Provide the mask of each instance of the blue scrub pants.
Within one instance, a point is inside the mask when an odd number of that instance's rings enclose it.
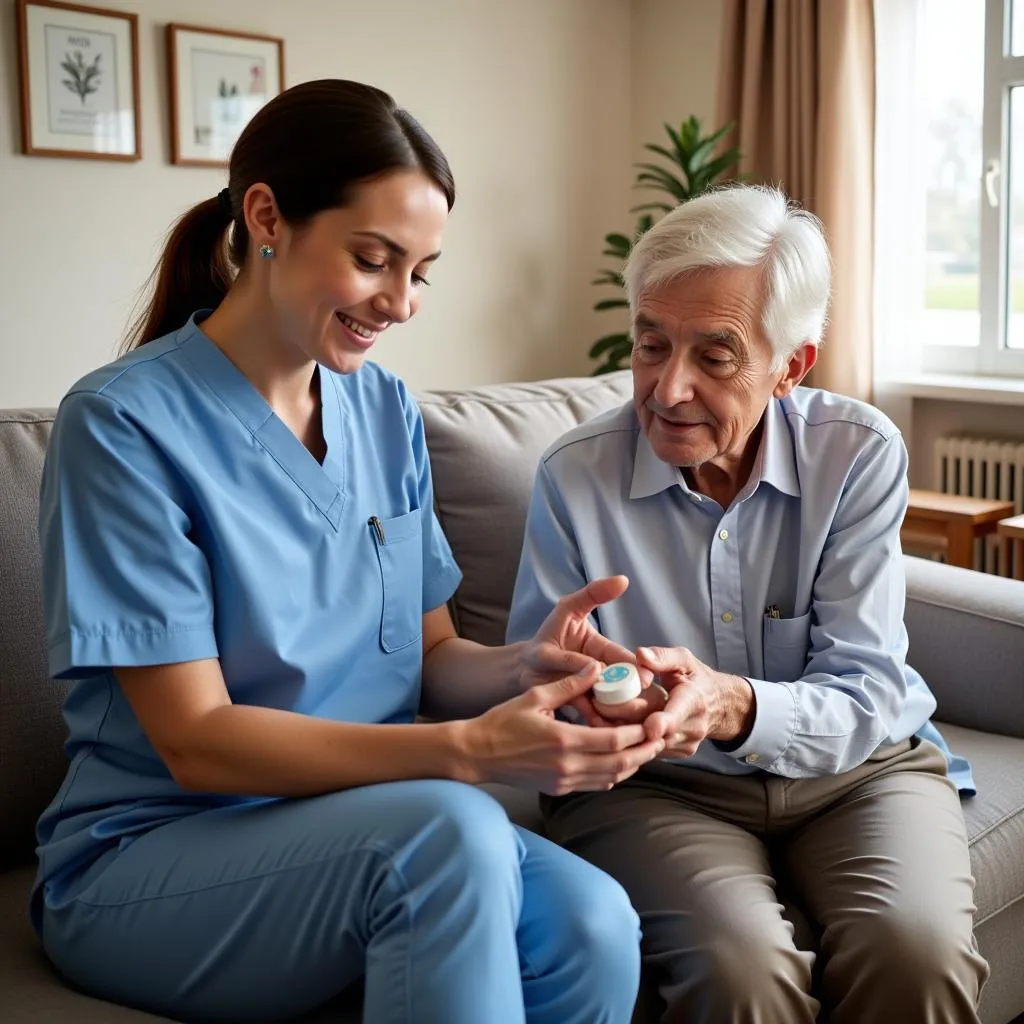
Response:
[[[623,889],[606,874],[543,838],[511,825],[499,803],[477,788],[450,781],[426,780],[370,786],[308,799],[275,801],[199,812],[155,828],[97,862],[72,900],[43,912],[43,944],[58,969],[82,991],[175,1018],[240,1022],[286,1018],[325,1002],[365,972],[365,1022],[384,1024],[629,1024],[639,980],[639,922]]]

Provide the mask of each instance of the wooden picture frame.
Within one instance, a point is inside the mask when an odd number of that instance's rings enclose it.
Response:
[[[284,40],[280,38],[193,25],[169,24],[166,28],[170,94],[171,151],[173,164],[210,167],[227,167],[230,151],[243,127],[258,109],[284,89]]]
[[[15,5],[20,79],[23,154],[36,156],[133,161],[141,159],[138,36],[138,19],[136,14],[50,0],[17,0]]]

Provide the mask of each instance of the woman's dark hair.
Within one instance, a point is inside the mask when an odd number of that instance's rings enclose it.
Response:
[[[454,179],[444,154],[419,123],[382,90],[355,82],[331,79],[302,83],[284,91],[259,110],[241,133],[230,156],[227,196],[207,199],[186,212],[172,229],[157,266],[152,297],[129,331],[125,350],[137,347],[179,328],[196,309],[217,307],[226,295],[235,269],[244,267],[250,238],[242,214],[242,201],[249,187],[258,181],[270,186],[282,216],[294,228],[300,228],[321,211],[344,206],[351,200],[354,185],[396,169],[420,169],[438,185],[451,210],[455,196]]]

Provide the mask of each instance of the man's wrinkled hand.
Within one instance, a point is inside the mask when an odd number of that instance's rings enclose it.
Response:
[[[752,728],[755,708],[753,689],[744,678],[712,670],[685,647],[670,648],[637,648],[637,664],[653,672],[669,695],[664,707],[651,714],[644,722],[648,738],[665,740],[665,756],[689,758],[706,738],[723,742],[742,741]]]

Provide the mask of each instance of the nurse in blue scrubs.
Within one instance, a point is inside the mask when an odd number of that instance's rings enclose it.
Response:
[[[422,420],[403,382],[365,359],[383,331],[408,320],[419,306],[455,195],[449,164],[419,124],[377,89],[332,79],[288,89],[256,114],[234,147],[226,190],[185,213],[172,232],[129,354],[79,381],[61,403],[44,472],[40,516],[50,668],[54,677],[75,680],[65,704],[70,765],[64,784],[38,824],[39,872],[31,910],[48,955],[70,982],[90,993],[174,1018],[239,1022],[287,1018],[322,1003],[365,974],[365,1021],[428,1024],[623,1024],[630,1019],[639,973],[638,921],[618,883],[568,852],[509,823],[499,804],[471,783],[499,780],[550,793],[608,788],[660,752],[638,725],[585,729],[560,721],[555,709],[582,699],[596,677],[592,662],[628,657],[586,625],[593,607],[622,593],[624,580],[604,580],[564,600],[531,642],[491,649],[457,638],[445,607],[461,578],[435,516]]]

